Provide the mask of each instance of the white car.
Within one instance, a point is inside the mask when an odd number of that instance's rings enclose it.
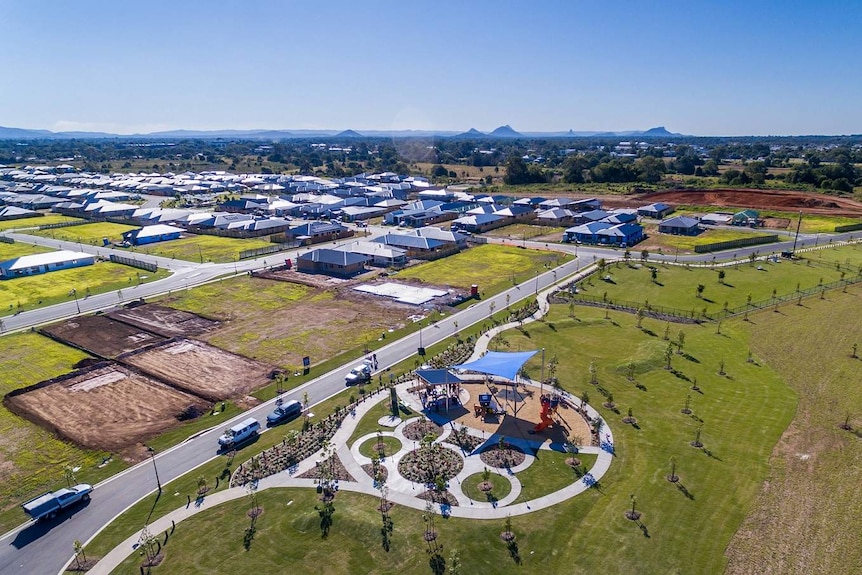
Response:
[[[354,367],[348,374],[345,379],[347,386],[369,381],[371,378],[371,374],[372,370],[370,364],[364,363]]]

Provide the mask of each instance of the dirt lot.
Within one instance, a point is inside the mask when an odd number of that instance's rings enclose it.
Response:
[[[811,214],[854,217],[862,217],[862,203],[851,199],[811,192],[773,190],[728,189],[713,189],[709,190],[671,190],[642,194],[635,199],[622,201],[630,207],[656,202],[662,202],[674,205],[684,204],[695,205],[708,205],[717,207],[748,207],[757,209],[800,212]],[[614,202],[612,198],[608,198],[606,203],[610,206],[621,201]]]
[[[206,402],[120,365],[110,363],[79,371],[57,379],[45,386],[13,397],[7,396],[5,402],[10,410],[78,444],[92,449],[119,452],[175,426],[178,415],[191,406],[207,411],[210,407]]]
[[[268,383],[270,374],[274,368],[270,365],[259,362],[240,356],[192,339],[181,338],[174,340],[169,340],[152,348],[120,357],[121,361],[136,367],[145,373],[168,382],[183,390],[213,401],[244,396]]]
[[[125,353],[139,349],[147,345],[163,341],[164,338],[131,325],[112,320],[105,316],[82,316],[61,323],[52,325],[41,330],[46,335],[80,348],[100,357],[113,358]]]
[[[218,321],[205,318],[195,314],[155,304],[147,304],[134,307],[126,308],[107,314],[111,319],[144,329],[167,338],[182,336],[194,336],[213,329],[219,325]]]

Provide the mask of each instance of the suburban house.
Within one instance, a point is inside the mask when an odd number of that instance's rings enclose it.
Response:
[[[37,217],[43,216],[42,213],[14,206],[6,206],[4,207],[0,207],[0,221]]]
[[[533,205],[521,205],[513,204],[505,208],[495,211],[494,215],[503,217],[507,224],[530,221],[536,219],[536,212],[532,206]]]
[[[447,209],[447,205],[442,202],[434,200],[423,200],[408,205],[403,208],[392,211],[385,215],[384,220],[386,224],[411,227],[420,227],[454,219],[458,217],[457,212]]]
[[[588,244],[601,244],[625,247],[634,245],[644,238],[643,228],[638,224],[631,223],[615,224],[605,221],[587,223],[565,230],[563,237],[563,242],[576,242]]]
[[[569,210],[570,209],[574,211],[581,212],[600,209],[601,208],[601,204],[600,200],[593,198],[584,199],[576,200],[567,206]]]
[[[582,212],[575,215],[574,222],[576,224],[583,224],[591,222],[596,222],[602,220],[610,215],[610,213],[606,211],[598,209]]]
[[[339,214],[343,221],[351,222],[365,220],[382,215],[387,212],[386,208],[380,207],[358,206],[345,206],[340,209]]]
[[[540,202],[539,206],[542,210],[546,210],[556,208],[567,208],[574,204],[575,200],[567,198],[553,198]]]
[[[632,223],[636,223],[638,217],[635,210],[620,209],[612,211],[608,216],[600,221],[606,221],[613,224]]]
[[[663,203],[658,202],[637,208],[637,214],[644,217],[656,219],[662,219],[674,211],[673,207]]]
[[[494,229],[509,224],[502,216],[491,214],[475,214],[473,215],[468,215],[455,219],[452,223],[451,229],[457,231],[464,231],[472,233],[480,233]]]
[[[349,277],[365,271],[365,263],[369,260],[368,256],[351,252],[322,248],[303,254],[296,258],[297,271],[308,273],[316,273],[344,277]]]
[[[390,246],[375,242],[365,241],[357,241],[346,245],[335,248],[338,251],[344,251],[365,256],[369,258],[369,264],[377,266],[390,267],[401,267],[407,264],[408,259],[406,250]]]
[[[430,226],[416,229],[412,232],[408,232],[408,234],[431,238],[442,241],[455,244],[459,249],[463,249],[467,247],[467,236],[464,235],[454,230],[444,230],[437,227]]]
[[[285,232],[285,237],[290,240],[297,240],[302,242],[306,245],[330,241],[353,236],[354,231],[336,222],[310,222],[290,229]]]
[[[710,214],[705,214],[700,217],[700,221],[702,225],[729,225],[732,220],[732,214],[722,213],[708,213]]]
[[[699,225],[699,221],[693,218],[682,216],[678,216],[661,221],[659,225],[659,232],[676,235],[689,235],[691,236],[699,234],[702,230]]]
[[[405,250],[409,258],[424,259],[435,259],[447,256],[458,252],[459,248],[457,244],[434,238],[415,235],[396,234],[390,233],[372,240],[375,242]]]
[[[0,262],[0,279],[7,279],[24,276],[35,275],[48,272],[91,265],[95,264],[95,256],[81,252],[62,250],[47,253],[23,256],[6,261]]]
[[[164,224],[156,224],[129,231],[122,234],[124,241],[128,242],[132,245],[142,245],[164,241],[179,239],[181,234],[184,230],[175,226]]]
[[[537,214],[535,221],[537,224],[553,226],[562,226],[571,225],[575,223],[576,212],[572,210],[563,208],[551,208],[542,211]]]
[[[756,210],[750,209],[746,209],[734,214],[731,221],[732,225],[739,226],[758,227],[762,222],[759,216],[759,212]]]

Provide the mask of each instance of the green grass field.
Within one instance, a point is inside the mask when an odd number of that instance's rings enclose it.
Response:
[[[454,286],[467,289],[473,284],[479,285],[480,292],[487,296],[501,291],[513,285],[513,276],[516,282],[523,282],[541,272],[547,271],[546,266],[555,267],[571,259],[569,255],[536,250],[527,250],[510,246],[487,244],[470,249],[449,257],[417,265],[393,275],[394,279],[419,279],[430,284]]]
[[[184,238],[137,247],[128,249],[130,251],[183,260],[197,262],[229,263],[238,261],[240,252],[247,250],[256,249],[274,245],[265,238],[261,239],[245,239],[231,238],[207,235],[189,235]],[[274,262],[279,261],[278,253],[270,256]]]
[[[747,262],[734,266],[715,268],[698,268],[659,264],[656,282],[651,281],[651,271],[645,266],[636,269],[623,263],[609,265],[605,273],[611,277],[614,283],[604,281],[597,275],[579,285],[583,293],[597,297],[606,297],[612,301],[627,301],[675,308],[699,313],[705,308],[709,314],[723,309],[725,301],[731,309],[746,304],[749,293],[753,302],[770,299],[775,288],[777,295],[794,293],[798,284],[801,289],[816,287],[821,280],[825,283],[839,280],[842,272],[830,267],[808,266],[802,261],[791,262],[783,260],[778,263],[757,262],[753,265]],[[701,298],[697,297],[696,289],[699,284],[705,286]],[[719,283],[718,273],[722,269],[725,273],[724,283]]]
[[[14,229],[23,229],[70,221],[76,221],[79,219],[55,214],[50,214],[41,217],[27,218],[12,220],[0,221],[0,231]]]
[[[0,531],[4,532],[26,519],[18,504],[51,488],[65,486],[64,471],[65,466],[82,467],[77,476],[78,481],[98,481],[122,469],[125,465],[117,459],[100,470],[96,468],[104,454],[79,449],[69,443],[59,440],[46,430],[8,411],[4,406],[0,406]],[[0,396],[12,391],[71,371],[75,363],[89,356],[82,352],[35,333],[23,333],[0,337]]]
[[[835,226],[862,223],[862,219],[840,216],[826,216],[806,214],[802,217],[800,233],[833,233]],[[790,219],[787,229],[795,232],[799,216],[799,212],[789,212],[774,210],[757,210],[762,218],[775,218]],[[714,206],[687,205],[681,205],[677,208],[678,212],[710,213],[717,210]],[[726,212],[736,212],[747,208],[745,207],[732,207],[722,206],[719,211]]]
[[[100,222],[74,226],[43,230],[30,231],[29,234],[49,238],[85,244],[100,246],[103,244],[103,238],[107,238],[112,242],[118,242],[122,241],[122,233],[135,229],[137,227],[127,225],[105,222]]]
[[[838,248],[832,248],[799,253],[801,257],[817,262],[821,262],[846,265],[858,267],[862,267],[862,244],[858,243]]]
[[[478,473],[468,476],[461,484],[462,491],[469,497],[477,501],[496,500],[502,499],[510,493],[512,485],[510,481],[496,472],[490,470],[490,474],[487,481],[493,486],[491,492],[484,492],[479,488],[479,484],[483,481],[483,473]]]
[[[23,256],[52,251],[51,249],[18,242],[12,244],[4,243],[0,243],[0,261],[5,261]]]
[[[126,297],[134,295],[134,290],[138,283],[148,283],[168,276],[170,272],[161,269],[153,273],[122,265],[109,262],[98,262],[94,265],[57,271],[38,275],[18,277],[0,282],[0,302],[5,302],[5,308],[1,311],[10,313],[74,300],[71,290],[76,289],[78,299],[83,299],[90,295],[107,292],[122,290]]]
[[[525,224],[513,224],[485,232],[481,235],[486,236],[500,238],[507,238],[515,240],[552,241],[557,242],[561,241],[562,235],[566,228]]]
[[[644,227],[648,238],[632,249],[638,252],[644,249],[652,251],[661,249],[666,253],[692,253],[695,246],[707,244],[770,235],[766,232],[758,232],[721,229],[709,229],[696,236],[683,236],[659,233],[657,224],[649,224]],[[768,250],[768,244],[764,244],[764,250]]]

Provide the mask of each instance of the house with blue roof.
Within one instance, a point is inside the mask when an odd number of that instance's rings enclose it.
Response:
[[[656,219],[662,219],[674,211],[673,207],[664,203],[658,202],[637,208],[638,215],[645,217]]]

